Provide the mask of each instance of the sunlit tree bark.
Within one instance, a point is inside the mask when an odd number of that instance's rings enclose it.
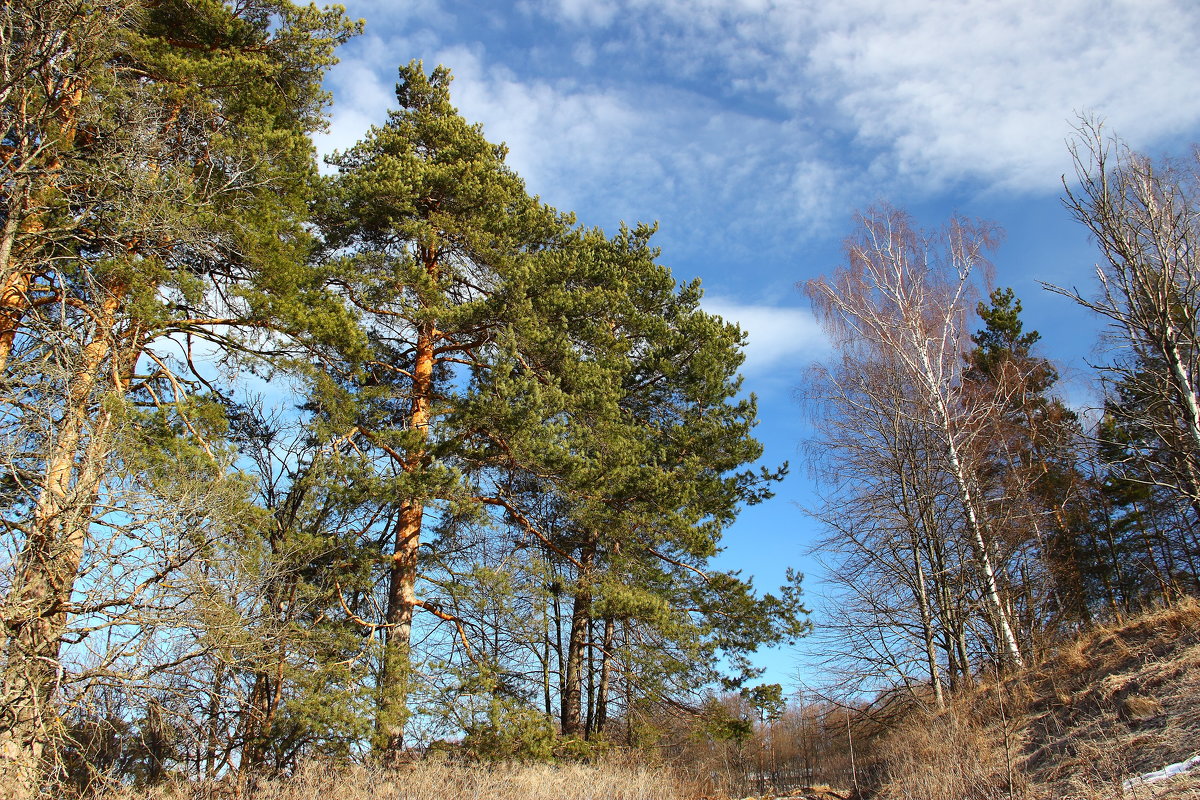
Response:
[[[18,495],[6,510],[8,527],[22,539],[5,605],[4,715],[0,715],[0,751],[27,776],[41,771],[62,663],[60,654],[80,566],[93,546],[100,488],[113,464],[115,423],[149,406],[172,418],[206,450],[202,425],[189,417],[196,386],[204,386],[191,356],[191,337],[207,338],[228,355],[241,350],[238,332],[245,329],[297,332],[320,314],[314,292],[306,309],[298,298],[307,287],[303,261],[309,240],[302,224],[315,167],[308,135],[321,121],[320,78],[335,44],[353,32],[340,13],[297,8],[277,0],[203,7],[173,2],[92,4],[57,1],[7,4],[0,26],[11,45],[34,47],[33,75],[4,75],[4,237],[0,242],[0,362],[5,366],[6,432],[41,425],[42,451],[22,468],[42,475],[14,474]],[[181,360],[162,353],[186,338],[190,346]],[[35,96],[44,107],[31,114]],[[36,397],[33,407],[15,400]]]

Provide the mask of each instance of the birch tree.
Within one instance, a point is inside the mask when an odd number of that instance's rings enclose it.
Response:
[[[958,530],[970,549],[982,603],[994,636],[996,649],[1006,663],[1019,667],[1023,662],[1005,586],[1002,557],[989,522],[989,508],[981,472],[981,459],[989,445],[988,417],[996,412],[997,402],[966,397],[962,377],[969,338],[965,323],[975,303],[978,283],[990,267],[985,256],[996,240],[993,228],[956,218],[940,231],[927,233],[916,230],[905,213],[885,208],[861,215],[857,231],[846,241],[846,264],[831,277],[810,281],[805,288],[843,360],[837,373],[826,371],[822,377],[834,406],[852,409],[864,397],[902,425],[914,426],[920,431],[936,472],[946,476],[945,486],[924,484],[913,488],[917,496],[927,499],[948,492],[953,516],[933,521],[943,538]],[[873,386],[859,382],[872,363],[884,363],[899,380]],[[878,478],[892,484],[899,476],[887,469]]]
[[[1096,268],[1099,295],[1086,295],[1075,289],[1046,286],[1109,320],[1108,341],[1113,347],[1114,361],[1102,369],[1107,383],[1113,390],[1108,408],[1117,426],[1144,432],[1120,444],[1125,451],[1127,477],[1168,488],[1194,510],[1200,502],[1200,148],[1181,161],[1152,160],[1106,132],[1100,121],[1084,120],[1070,146],[1075,168],[1074,181],[1065,181],[1064,205],[1091,232],[1104,258]]]
[[[969,585],[964,583],[961,554],[956,553],[958,508],[947,499],[954,496],[927,430],[912,417],[914,399],[901,371],[859,356],[817,371],[808,390],[819,432],[811,445],[828,492],[817,515],[830,531],[818,548],[829,565],[832,582],[845,594],[838,596],[839,611],[827,626],[852,663],[848,671],[856,683],[892,684],[898,678],[911,688],[915,683],[928,688],[936,706],[942,706],[945,679],[957,684],[970,669],[965,642],[970,618],[964,612],[973,600]],[[918,700],[925,700],[926,692],[913,690]],[[924,682],[911,677],[923,672]]]

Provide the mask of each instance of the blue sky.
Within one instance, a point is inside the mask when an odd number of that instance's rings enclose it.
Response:
[[[1063,363],[1068,398],[1087,404],[1098,323],[1066,300],[1040,290],[1038,280],[1091,289],[1096,252],[1060,205],[1061,176],[1072,169],[1065,144],[1079,113],[1097,114],[1136,150],[1181,156],[1200,133],[1200,5],[1189,0],[841,0],[500,0],[348,0],[347,13],[367,20],[366,33],[343,48],[326,85],[335,94],[330,131],[317,139],[322,152],[350,146],[393,105],[396,67],[416,57],[454,70],[453,100],[467,119],[483,123],[488,139],[509,144],[509,163],[547,203],[576,212],[581,223],[614,230],[621,221],[659,221],[662,259],[681,281],[700,276],[707,291],[705,306],[749,330],[746,387],[758,395],[767,463],[791,460],[793,470],[772,502],[747,510],[728,534],[722,566],[741,568],[763,588],[779,584],[789,564],[806,572],[809,595],[819,592],[819,570],[805,553],[820,532],[799,508],[816,502],[801,450],[806,421],[793,392],[825,345],[795,284],[835,269],[854,211],[883,200],[908,210],[924,225],[936,226],[953,213],[993,220],[1008,232],[995,258],[997,285],[1013,287],[1025,305],[1026,326],[1042,332],[1045,352]],[[800,653],[764,653],[767,680],[792,684]]]

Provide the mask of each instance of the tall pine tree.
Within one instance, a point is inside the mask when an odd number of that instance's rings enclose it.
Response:
[[[460,630],[459,640],[469,649],[463,619],[427,597],[422,558],[439,559],[455,527],[485,521],[514,529],[572,577],[572,617],[561,689],[563,732],[580,733],[583,665],[597,625],[594,609],[612,564],[633,559],[677,575],[699,573],[740,502],[761,497],[763,476],[738,472],[761,451],[749,434],[754,422],[753,401],[737,400],[741,334],[698,308],[698,287],[677,287],[670,272],[656,263],[648,226],[607,238],[602,232],[571,229],[572,220],[539,203],[504,163],[505,148],[486,142],[479,127],[463,121],[449,101],[450,73],[441,67],[428,74],[415,62],[400,69],[396,110],[359,145],[330,159],[339,170],[323,220],[333,284],[358,315],[371,345],[364,356],[339,351],[315,380],[315,402],[331,433],[355,442],[387,512],[372,541],[383,541],[387,562],[376,749],[388,755],[402,747],[411,686],[413,625],[417,609]],[[604,638],[616,635],[612,621],[629,615],[607,600]],[[723,625],[730,650],[745,647],[739,625]],[[680,613],[685,618],[704,603],[694,586]],[[648,605],[664,608],[687,592],[676,588]],[[431,522],[442,536],[429,547]]]
[[[5,657],[0,737],[5,783],[31,791],[39,779],[55,720],[54,694],[73,590],[95,540],[103,482],[121,475],[113,460],[126,432],[139,439],[138,405],[168,422],[162,427],[214,456],[204,437],[207,426],[191,396],[205,381],[192,356],[191,342],[205,339],[227,355],[246,349],[245,331],[315,331],[323,337],[349,332],[305,266],[310,240],[304,225],[316,171],[309,134],[321,125],[326,96],[319,85],[335,46],[356,30],[340,12],[297,7],[284,0],[130,3],[98,6],[57,1],[8,4],[4,21],[25,46],[58,48],[36,62],[30,79],[50,89],[44,113],[23,119],[17,105],[5,105],[6,162],[0,355],[11,412],[4,420],[9,441],[21,442],[6,515],[22,542],[4,606]],[[158,469],[139,458],[121,458],[127,469]],[[186,342],[184,358],[171,360],[172,342]]]

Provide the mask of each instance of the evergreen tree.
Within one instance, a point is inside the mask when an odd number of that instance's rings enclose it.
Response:
[[[449,72],[414,63],[400,69],[396,110],[359,145],[330,159],[339,168],[323,223],[335,283],[361,318],[371,351],[357,360],[341,352],[334,369],[319,376],[317,405],[330,430],[354,440],[390,509],[385,537],[389,560],[376,748],[386,754],[401,748],[410,690],[412,628],[417,608],[462,630],[469,621],[423,596],[418,587],[431,570],[420,562],[427,515],[437,523],[428,564],[455,550],[455,531],[485,521],[514,529],[570,576],[571,620],[561,664],[561,725],[568,736],[585,732],[582,702],[588,654],[596,668],[590,691],[595,725],[613,679],[595,639],[615,641],[617,624],[630,613],[606,599],[601,620],[594,612],[607,577],[651,582],[634,606],[664,620],[678,600],[677,625],[703,604],[695,580],[740,503],[760,499],[767,476],[737,472],[761,452],[749,434],[755,418],[753,400],[735,400],[741,333],[699,309],[698,286],[678,287],[648,243],[652,228],[625,230],[612,239],[595,230],[571,230],[572,220],[538,203],[503,162],[504,152],[459,116],[449,102]],[[724,625],[706,637],[738,650],[746,626],[780,635],[756,622]],[[732,598],[749,590],[733,579],[723,584]]]
[[[1081,551],[1081,538],[1087,528],[1088,486],[1078,467],[1083,435],[1076,414],[1051,394],[1059,375],[1051,363],[1033,352],[1041,336],[1035,331],[1025,332],[1020,316],[1021,304],[1011,289],[996,289],[989,297],[990,305],[980,302],[977,311],[985,326],[970,337],[976,347],[966,355],[968,366],[963,379],[985,396],[1003,398],[1002,411],[993,418],[993,453],[988,476],[998,497],[996,508],[1004,508],[1010,546],[1037,560],[1012,577],[1025,600],[1027,623],[1035,631],[1044,625],[1087,623],[1091,598],[1083,578],[1089,556]],[[1034,581],[1045,573],[1045,585],[1029,585]]]
[[[6,5],[6,31],[41,54],[46,41],[58,49],[37,59],[21,84],[52,87],[44,112],[32,119],[18,116],[19,103],[5,104],[5,138],[15,145],[4,184],[4,294],[0,352],[10,412],[4,421],[9,442],[20,442],[7,516],[23,540],[5,603],[4,713],[0,717],[0,748],[11,754],[12,785],[28,787],[36,783],[53,717],[53,694],[73,587],[93,548],[121,549],[92,535],[105,480],[114,478],[118,449],[127,468],[154,469],[137,443],[152,418],[219,462],[207,436],[220,428],[206,417],[214,407],[190,397],[204,381],[191,354],[192,340],[207,340],[229,355],[245,347],[244,331],[314,331],[324,337],[345,332],[304,266],[309,239],[303,225],[315,173],[309,134],[323,122],[320,80],[337,44],[355,31],[340,12],[296,7],[285,0],[256,0],[242,4],[162,2],[95,6],[56,0]],[[174,342],[188,342],[182,360],[167,355]],[[152,409],[144,421],[131,403]],[[132,452],[119,439],[132,431]]]
[[[203,632],[228,687],[222,694],[236,700],[231,729],[224,733],[230,749],[238,749],[240,772],[282,771],[294,766],[300,756],[347,757],[368,732],[370,707],[362,687],[366,680],[363,635],[353,618],[362,612],[362,599],[369,591],[370,567],[355,535],[362,523],[362,506],[347,503],[336,481],[346,477],[335,465],[339,453],[297,420],[265,419],[255,407],[240,407],[234,419],[234,429],[246,471],[256,479],[256,506],[264,513],[238,538],[222,543],[220,557],[234,565],[237,574],[232,583],[246,588],[209,611],[218,624]],[[238,619],[237,636],[229,636],[229,618]]]
[[[522,333],[539,328],[541,321],[529,318],[530,279],[545,279],[530,266],[540,252],[563,236],[567,220],[528,196],[520,179],[504,165],[505,148],[487,143],[479,127],[468,124],[449,103],[450,72],[441,67],[427,75],[418,61],[401,68],[396,94],[400,108],[356,146],[329,159],[339,170],[323,220],[333,283],[360,317],[370,345],[365,355],[342,351],[340,368],[319,378],[316,405],[334,431],[359,441],[365,461],[378,467],[376,493],[390,508],[385,628],[379,688],[376,749],[392,754],[402,746],[407,709],[413,613],[425,605],[416,594],[426,510],[432,503],[464,502],[473,496],[459,456],[469,435],[486,435],[492,428],[476,433],[464,413],[465,398],[500,380],[537,380],[537,365],[522,366]],[[540,408],[523,409],[534,420]]]
[[[1111,597],[1109,605],[1118,613],[1133,611],[1152,603],[1165,603],[1200,588],[1200,541],[1196,534],[1198,514],[1195,502],[1172,489],[1173,477],[1185,470],[1186,450],[1169,420],[1170,412],[1160,394],[1145,392],[1150,378],[1106,384],[1105,412],[1097,429],[1097,508],[1103,509],[1096,523],[1107,556],[1094,579]],[[1146,371],[1161,371],[1162,364],[1146,364]]]
[[[755,414],[753,399],[738,399],[741,331],[700,310],[698,285],[677,286],[648,243],[654,229],[644,226],[609,239],[597,231],[584,232],[576,246],[562,251],[571,265],[555,272],[573,276],[588,298],[586,310],[565,327],[577,362],[561,373],[560,384],[572,398],[561,426],[531,428],[535,446],[523,446],[525,468],[544,477],[496,487],[509,516],[551,533],[547,553],[571,579],[563,588],[571,603],[561,670],[559,722],[564,736],[585,735],[603,729],[616,679],[656,699],[676,699],[721,676],[713,667],[723,653],[733,665],[757,645],[806,631],[794,586],[782,598],[756,597],[749,584],[733,575],[713,573],[706,566],[741,504],[765,499],[775,474],[744,469],[762,450],[750,434]],[[529,511],[538,495],[554,498],[539,517]],[[512,400],[497,397],[488,416],[495,418]]]

